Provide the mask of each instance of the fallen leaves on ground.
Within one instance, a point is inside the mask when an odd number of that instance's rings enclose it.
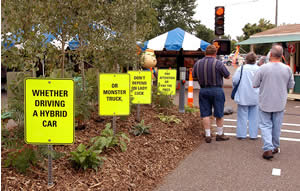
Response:
[[[129,133],[131,127],[136,123],[135,118],[136,110],[125,120],[117,117],[117,130],[129,134],[130,140],[127,151],[121,152],[119,148],[113,148],[105,151],[100,155],[106,157],[104,164],[97,172],[91,169],[76,171],[71,165],[69,159],[69,152],[74,150],[80,143],[88,144],[91,137],[99,136],[106,123],[112,122],[112,117],[108,117],[102,118],[101,122],[92,119],[88,121],[85,129],[75,131],[75,144],[62,146],[53,146],[56,151],[64,152],[67,155],[62,158],[53,161],[53,179],[54,185],[51,187],[47,187],[47,168],[33,167],[25,175],[18,173],[13,168],[2,168],[2,175],[1,186],[2,190],[86,190],[135,191],[143,191],[152,190],[160,184],[165,176],[178,166],[179,162],[201,143],[204,131],[201,127],[200,122],[199,112],[191,114],[181,114],[176,107],[171,109],[158,111],[149,105],[145,105],[141,107],[141,117],[145,122],[146,125],[151,125],[150,132],[152,133],[148,135],[135,136]],[[182,121],[178,124],[174,123],[168,124],[161,122],[157,116],[159,112],[163,112],[168,115],[174,115]],[[4,157],[6,156],[2,155],[2,165]],[[94,113],[95,119],[98,113]]]

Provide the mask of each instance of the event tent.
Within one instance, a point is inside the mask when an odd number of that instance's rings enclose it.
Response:
[[[19,49],[23,49],[23,44],[21,43],[20,42],[21,37],[18,37],[14,34],[10,33],[6,33],[6,35],[7,37],[5,41],[3,37],[1,40],[2,40],[2,44],[6,50],[7,49],[8,49],[14,46],[15,46]],[[50,33],[43,33],[42,35],[44,36],[42,44],[43,43],[46,47],[48,43],[49,43],[56,47],[56,48],[61,49],[62,43],[58,40],[55,37],[55,36]],[[71,40],[66,42],[64,49],[65,47],[65,49],[69,46],[71,50],[77,49],[79,45],[79,42],[73,39]]]
[[[146,50],[147,48],[152,49],[156,51],[161,51],[165,49],[168,51],[169,50],[178,51],[182,48],[183,50],[192,51],[196,51],[200,49],[205,52],[207,45],[208,47],[209,43],[187,32],[180,28],[176,28],[172,30],[158,36],[152,39],[145,42],[144,45],[143,50]]]
[[[2,44],[3,45],[5,49],[9,49],[11,47],[15,46],[18,48],[23,48],[22,44],[20,44],[20,41],[21,37],[18,37],[14,34],[10,33],[6,33],[7,39],[6,37],[6,41],[1,38]],[[56,38],[53,34],[49,33],[42,33],[43,37],[44,35],[43,42],[43,43],[46,47],[49,43],[51,44],[57,48],[61,50],[62,46],[61,39]],[[107,39],[111,38],[116,35],[116,32],[102,25],[102,24],[93,23],[89,25],[93,30],[97,30],[102,29],[104,32],[104,37]],[[65,43],[64,50],[68,47],[72,50],[76,50],[80,45],[78,38],[78,35],[75,35],[75,37],[72,37],[66,40]],[[56,35],[59,37],[57,38],[60,38],[60,35]]]

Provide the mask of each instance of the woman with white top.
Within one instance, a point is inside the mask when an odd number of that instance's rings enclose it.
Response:
[[[256,54],[253,52],[251,52],[246,55],[246,64],[239,67],[236,71],[233,77],[233,86],[237,85],[240,79],[241,73],[242,73],[241,81],[235,95],[234,100],[238,105],[237,116],[237,124],[236,135],[238,139],[245,139],[247,136],[247,122],[249,122],[249,133],[250,139],[254,140],[257,138],[258,130],[258,102],[259,88],[253,88],[252,81],[256,72],[259,68],[256,63]]]

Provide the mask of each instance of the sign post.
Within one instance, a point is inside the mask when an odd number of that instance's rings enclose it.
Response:
[[[150,71],[128,71],[128,73],[130,76],[130,94],[133,99],[132,100],[132,104],[137,104],[137,114],[136,119],[139,123],[140,121],[140,104],[151,104],[152,86],[152,75]]]
[[[116,119],[116,116],[126,116],[130,114],[130,81],[129,74],[100,74],[99,77],[99,115],[102,116],[113,116],[113,128],[115,134]]]
[[[180,67],[180,84],[179,99],[179,111],[180,113],[184,113],[185,111],[184,104],[185,106],[185,89],[186,73],[186,67]]]
[[[52,145],[48,145],[48,152],[49,150],[48,157],[48,186],[52,186],[53,185],[52,174],[52,153],[53,149]]]
[[[158,91],[159,95],[160,93],[166,95],[175,95],[176,93],[176,80],[177,70],[169,69],[159,69],[158,72]]]
[[[49,152],[48,159],[48,186],[53,185],[52,178],[52,158],[51,156],[53,144],[61,145],[66,144],[72,144],[74,140],[74,83],[72,79],[44,79],[28,78],[24,80],[25,82],[24,92],[25,108],[25,142],[28,144],[44,144],[48,145]]]

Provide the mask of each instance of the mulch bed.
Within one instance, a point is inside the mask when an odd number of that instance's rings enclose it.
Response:
[[[106,117],[101,123],[91,119],[87,123],[87,127],[82,130],[76,130],[75,144],[67,146],[53,146],[56,151],[64,152],[67,155],[53,162],[53,177],[54,185],[51,187],[47,187],[47,161],[43,167],[32,167],[25,175],[17,172],[12,168],[2,168],[1,172],[2,176],[1,185],[2,190],[106,190],[118,190],[122,191],[131,190],[143,191],[152,190],[161,183],[164,177],[172,170],[176,168],[181,160],[186,156],[194,149],[201,144],[204,132],[200,125],[200,121],[199,112],[191,114],[182,114],[178,113],[178,106],[168,110],[168,115],[176,115],[182,122],[178,124],[174,123],[168,124],[161,122],[157,116],[159,112],[148,105],[141,106],[141,116],[144,120],[146,125],[151,125],[150,132],[152,133],[148,135],[135,136],[129,133],[130,127],[136,124],[134,115],[130,115],[126,120],[117,119],[117,131],[121,131],[129,134],[130,140],[127,151],[123,152],[118,148],[113,148],[105,151],[100,155],[107,158],[103,165],[97,172],[91,169],[77,171],[72,166],[69,160],[69,152],[74,150],[81,143],[87,144],[92,137],[99,136],[101,131],[105,126],[105,124],[112,121],[112,117]],[[3,165],[3,160],[6,156],[4,147],[2,153],[2,167]],[[98,115],[95,112],[94,116]],[[166,112],[165,110],[160,112]]]

